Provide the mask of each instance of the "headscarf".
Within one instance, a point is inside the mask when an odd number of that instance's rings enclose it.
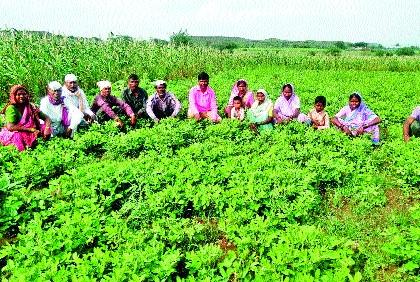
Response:
[[[243,105],[248,108],[249,107],[251,107],[253,102],[254,102],[254,99],[252,91],[249,91],[248,88],[248,82],[244,79],[238,79],[234,84],[232,88],[231,93],[228,104],[228,106],[233,106],[233,99],[235,96],[239,96],[239,90],[237,85],[240,83],[245,83],[246,87],[245,94],[241,97]]]
[[[291,83],[287,83],[282,86],[281,94],[284,98],[283,92],[284,90],[282,89],[286,86],[291,88],[292,95],[291,95],[289,99],[291,99],[295,94],[295,88],[293,84]]]
[[[62,105],[62,115],[61,122],[64,127],[68,127],[70,125],[69,114],[67,107],[64,102],[65,97],[61,95],[57,98],[54,94],[50,94],[50,91],[48,91],[48,96],[49,102],[53,105]],[[48,84],[48,88],[51,90],[56,91],[62,88],[62,87],[60,83],[56,81],[53,81]]]
[[[258,89],[256,93],[263,93],[265,98],[263,103],[259,104],[259,101],[257,100],[253,103],[250,109],[253,113],[256,117],[257,116],[263,112],[268,111],[272,104],[271,100],[269,98],[268,94],[265,89]]]
[[[77,85],[77,87],[76,91],[73,92],[68,89],[66,85],[63,85],[64,90],[65,88],[66,95],[72,96],[76,96],[78,99],[78,107],[81,112],[84,112],[86,108],[86,106],[84,102],[86,98],[84,94],[80,89]],[[75,82],[77,81],[77,77],[74,74],[70,73],[71,74],[67,74],[64,79],[65,82]]]
[[[350,95],[358,95],[360,98],[360,103],[358,107],[352,111],[351,110],[351,115],[347,116],[344,120],[348,123],[357,122],[362,122],[370,120],[376,117],[376,113],[375,115],[373,111],[372,112],[369,108],[364,102],[362,95],[358,92],[354,92]]]
[[[4,114],[6,110],[6,108],[10,105],[12,105],[17,104],[16,99],[16,95],[19,90],[23,90],[27,92],[29,95],[29,92],[25,86],[23,85],[18,84],[11,87],[9,94],[9,100],[7,104],[5,106],[0,113],[0,114]]]
[[[160,85],[165,85],[166,87],[166,84],[167,86],[166,81],[162,80],[156,80],[154,83],[154,84],[156,87]]]
[[[19,90],[23,90],[27,93],[29,94],[29,92],[25,86],[21,85],[15,85],[13,86],[12,86],[10,91],[9,98],[9,103],[12,104],[16,104],[16,95]]]
[[[234,84],[232,88],[232,92],[235,92],[236,96],[239,92],[239,90],[237,85],[241,82],[241,83],[245,83],[246,89],[245,95],[246,95],[248,88],[248,82],[244,79],[240,79],[238,80],[234,83]]]
[[[77,81],[77,77],[73,74],[67,74],[65,77],[64,81],[67,82],[73,82]]]
[[[101,90],[105,88],[111,87],[111,83],[107,80],[105,80],[97,82],[97,85],[99,88]]]
[[[48,91],[48,95],[49,101],[51,104],[56,105],[63,104],[64,102],[64,98],[61,94],[58,98],[53,94]],[[55,91],[56,91],[62,88],[61,84],[60,83],[56,81],[53,81],[48,84],[48,89]]]

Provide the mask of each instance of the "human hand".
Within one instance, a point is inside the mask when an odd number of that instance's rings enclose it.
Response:
[[[342,129],[342,131],[346,133],[348,135],[352,135],[352,133],[347,126],[343,126]]]
[[[404,141],[407,142],[410,140],[410,136],[408,134],[404,134],[403,137]]]
[[[132,115],[130,119],[130,122],[131,126],[135,126],[135,125],[137,121],[136,116],[134,115]]]
[[[124,127],[124,123],[117,117],[118,118],[115,118],[116,125],[121,128]]]
[[[47,126],[46,128],[45,126],[44,132],[43,130],[42,136],[45,141],[49,139],[50,139],[51,135],[52,131],[51,133],[51,128]]]
[[[363,134],[364,130],[363,126],[359,127],[356,131],[356,136]]]
[[[194,117],[196,121],[199,121],[201,118],[200,114],[195,114]]]

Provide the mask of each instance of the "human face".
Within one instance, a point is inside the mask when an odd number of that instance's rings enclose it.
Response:
[[[350,99],[349,102],[349,106],[351,110],[354,110],[360,106],[360,101],[355,97],[354,97]]]
[[[256,95],[257,100],[259,103],[260,104],[264,102],[265,100],[265,95],[262,93],[258,92]]]
[[[60,99],[62,92],[62,88],[60,88],[56,90],[48,89],[48,91],[49,95],[50,95],[56,100]]]
[[[139,80],[131,79],[129,79],[128,84],[128,88],[131,90],[133,90],[137,88],[139,84]]]
[[[318,113],[324,110],[325,107],[324,106],[321,102],[319,102],[315,104],[315,108]]]
[[[237,100],[234,100],[233,103],[234,108],[238,110],[240,109],[242,105],[241,106],[241,101]]]
[[[77,81],[66,81],[65,84],[68,90],[69,89],[71,92],[75,92],[77,90],[78,86]]]
[[[293,93],[292,94],[292,89],[290,87],[286,86],[283,91],[282,93],[286,100],[289,100]]]
[[[246,87],[245,83],[241,83],[237,86],[239,94],[243,95],[246,94],[247,87]]]
[[[15,99],[18,104],[25,104],[29,102],[29,94],[23,89],[19,89],[15,95]]]
[[[100,93],[101,96],[106,98],[107,97],[111,94],[111,87],[106,87],[102,89]]]
[[[162,84],[157,86],[156,85],[156,90],[159,96],[162,97],[166,92],[166,86]]]
[[[206,91],[209,84],[209,80],[200,80],[198,81],[199,85],[201,91],[204,92]]]

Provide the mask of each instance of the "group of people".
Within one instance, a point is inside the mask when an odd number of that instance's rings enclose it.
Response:
[[[98,81],[99,92],[90,107],[83,89],[78,86],[77,77],[73,74],[66,74],[63,85],[56,81],[50,82],[47,87],[46,96],[41,99],[39,108],[31,102],[28,89],[22,85],[15,85],[10,89],[9,101],[0,113],[5,115],[5,125],[0,132],[0,143],[4,145],[13,145],[20,151],[35,147],[38,136],[47,139],[54,136],[62,136],[71,138],[79,126],[87,126],[93,122],[101,122],[113,119],[119,127],[123,127],[122,115],[126,115],[129,119],[130,124],[134,126],[139,118],[150,118],[156,122],[164,118],[177,116],[181,108],[181,104],[174,94],[167,91],[167,83],[161,79],[154,82],[155,93],[149,97],[145,90],[139,86],[139,79],[137,74],[129,75],[127,88],[122,92],[121,99],[111,94],[112,86],[109,81]],[[247,120],[252,131],[259,132],[271,129],[277,124],[284,124],[295,120],[309,125],[318,130],[330,127],[330,119],[325,109],[327,102],[324,96],[316,96],[313,109],[306,115],[300,112],[300,100],[295,92],[292,83],[283,85],[281,92],[274,105],[264,89],[258,89],[255,94],[248,89],[248,84],[246,80],[240,79],[233,85],[228,104],[224,111],[227,118],[243,121]],[[350,95],[348,104],[344,107],[331,119],[331,123],[349,136],[356,136],[366,133],[371,134],[373,143],[379,144],[379,124],[382,120],[365,105],[360,94],[356,92]],[[223,117],[219,116],[215,92],[209,85],[209,75],[203,72],[198,75],[198,84],[190,89],[189,98],[188,117],[197,120],[208,119],[216,123],[220,122]],[[403,125],[404,140],[408,141],[411,136],[420,136],[420,107],[417,107]]]

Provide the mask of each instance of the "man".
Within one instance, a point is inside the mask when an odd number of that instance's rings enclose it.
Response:
[[[420,106],[419,106],[414,109],[412,113],[406,120],[403,126],[403,135],[404,141],[408,142],[411,136],[420,137]]]
[[[167,85],[165,81],[161,80],[157,80],[155,83],[155,87],[156,91],[154,95],[148,98],[146,107],[146,111],[150,118],[152,118],[155,122],[159,122],[163,118],[170,117],[174,117],[180,112],[181,105],[179,101],[172,93],[166,92]]]
[[[209,74],[203,72],[198,75],[198,84],[190,89],[189,96],[189,101],[188,118],[194,118],[198,121],[207,118],[216,123],[221,121],[221,118],[218,114],[215,92],[209,85]]]
[[[48,84],[47,91],[47,96],[41,99],[40,106],[40,110],[51,119],[51,126],[52,132],[51,136],[63,135],[65,137],[72,138],[74,133],[81,122],[83,118],[83,113],[66,99],[62,95],[62,87],[60,83],[56,81],[53,81]]]
[[[84,121],[87,123],[92,123],[96,119],[95,115],[89,107],[88,101],[84,92],[78,85],[77,81],[77,77],[73,74],[67,74],[64,79],[65,83],[62,87],[62,94],[68,102],[72,104],[80,110],[84,115]]]
[[[146,117],[146,104],[148,96],[144,89],[139,87],[139,77],[135,74],[131,74],[128,78],[128,86],[122,93],[122,97],[123,101],[127,103],[131,108],[135,114],[137,118]]]
[[[130,117],[130,122],[133,127],[136,123],[136,117],[131,108],[128,104],[121,100],[111,94],[111,83],[108,81],[99,81],[97,84],[100,90],[100,92],[94,99],[92,107],[92,111],[98,116],[98,120],[103,121],[113,119],[116,123],[118,127],[123,127],[124,124],[117,114],[124,113]]]

